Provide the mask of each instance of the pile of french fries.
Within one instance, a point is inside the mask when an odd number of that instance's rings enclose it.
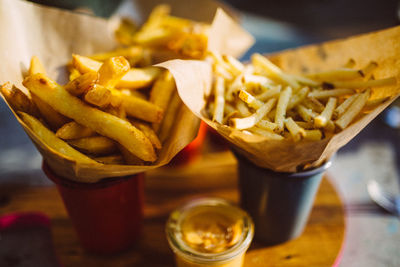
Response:
[[[175,82],[170,73],[155,67],[139,68],[131,68],[126,58],[120,56],[111,57],[102,62],[74,54],[70,66],[70,80],[64,87],[58,84],[46,75],[46,71],[37,57],[33,57],[28,73],[23,82],[24,86],[28,89],[29,95],[9,83],[1,85],[1,91],[7,101],[23,120],[48,146],[70,158],[83,162],[111,164],[121,164],[142,165],[156,161],[157,153],[166,139],[174,121],[173,117],[179,104],[179,98],[176,93]],[[150,88],[148,95],[135,89]]]
[[[87,56],[74,54],[71,61],[67,66],[69,73],[69,82],[61,86],[47,76],[45,68],[36,56],[32,58],[30,67],[23,84],[28,89],[28,93],[9,83],[2,85],[0,89],[7,101],[23,120],[48,146],[67,157],[80,162],[110,164],[149,165],[157,160],[157,154],[168,137],[175,122],[176,113],[182,103],[176,91],[175,81],[169,72],[153,66],[153,55],[166,49],[179,58],[202,58],[206,54],[208,37],[208,25],[172,16],[168,5],[160,5],[155,7],[142,27],[138,28],[130,20],[123,20],[120,26],[115,33],[117,39],[123,46],[113,51]]]
[[[355,62],[351,59],[340,68],[322,72],[299,75],[293,75],[284,72],[267,58],[259,54],[252,55],[250,64],[245,65],[230,56],[210,53],[209,59],[212,63],[215,76],[213,89],[207,99],[205,111],[207,116],[215,122],[233,127],[246,133],[260,135],[272,140],[292,140],[296,142],[303,140],[317,141],[330,136],[342,130],[381,103],[385,102],[389,98],[370,99],[372,88],[396,84],[396,79],[392,77],[381,79],[374,79],[373,72],[378,66],[376,62],[371,62],[361,69],[354,69]]]
[[[116,38],[121,44],[134,47],[140,47],[146,51],[146,53],[151,55],[154,52],[166,51],[173,52],[176,58],[181,58],[202,59],[206,54],[208,46],[208,33],[210,26],[209,24],[194,21],[170,15],[170,5],[158,5],[153,10],[146,21],[140,28],[136,27],[134,23],[127,19],[122,20],[120,26],[116,31]]]

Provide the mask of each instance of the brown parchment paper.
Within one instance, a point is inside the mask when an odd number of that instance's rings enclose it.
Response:
[[[180,61],[176,60],[163,63],[175,77],[179,93],[183,101],[193,112],[232,144],[234,149],[245,156],[258,166],[280,172],[295,172],[307,168],[316,167],[328,159],[340,148],[346,144],[354,137],[373,119],[398,97],[400,90],[400,26],[347,39],[328,42],[317,45],[313,45],[270,55],[271,60],[288,73],[299,74],[305,72],[328,70],[342,66],[352,57],[357,63],[356,67],[363,67],[371,61],[376,61],[380,67],[373,73],[376,79],[394,76],[398,81],[396,86],[374,88],[371,98],[390,96],[391,98],[357,121],[353,123],[344,130],[331,137],[318,141],[305,141],[295,142],[287,140],[269,140],[261,136],[249,135],[233,128],[215,123],[205,117],[202,111],[205,105],[204,95],[208,95],[212,80],[210,67],[205,63],[190,61]],[[187,79],[190,74],[196,74],[191,76],[192,80]]]
[[[38,55],[48,71],[48,76],[64,84],[66,75],[65,66],[70,59],[72,53],[85,55],[112,50],[117,45],[113,36],[115,17],[109,20],[38,5],[18,0],[0,0],[0,61],[0,84],[9,81],[24,90],[21,83],[29,65],[30,59],[33,55]],[[131,175],[165,165],[182,149],[196,137],[200,120],[182,103],[176,115],[175,123],[169,137],[158,154],[158,160],[150,166],[109,165],[97,164],[83,164],[60,154],[53,150],[22,122],[12,109],[15,116],[53,171],[60,176],[83,182],[95,182],[103,178]],[[218,2],[211,1],[212,6],[203,6],[206,11],[213,9],[213,14],[217,14],[213,21],[212,27],[221,28],[226,27],[232,36],[210,35],[211,42],[221,44],[218,49],[231,52],[237,56],[247,50],[254,40],[251,36],[240,28],[220,9],[217,13]],[[172,10],[176,9],[174,4],[178,4],[179,11],[188,1],[172,1]],[[132,1],[131,6],[139,5],[144,8],[145,1]],[[226,38],[242,39],[242,42],[221,40]],[[159,2],[152,1],[149,7],[142,10],[148,10]],[[142,20],[146,16],[138,13],[138,21]],[[198,11],[187,6],[188,13]],[[197,7],[201,8],[200,0]],[[234,49],[231,44],[235,43]],[[135,11],[140,12],[141,8]]]

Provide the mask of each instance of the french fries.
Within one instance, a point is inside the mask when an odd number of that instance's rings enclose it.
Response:
[[[376,62],[371,62],[361,69],[353,69],[355,64],[354,60],[349,60],[342,68],[300,75],[286,73],[266,58],[259,54],[252,55],[250,64],[230,66],[224,56],[212,53],[209,58],[213,66],[215,77],[214,90],[211,90],[211,95],[206,97],[208,101],[205,106],[206,112],[215,122],[225,124],[249,134],[261,135],[272,140],[281,140],[288,139],[294,142],[307,141],[318,141],[330,136],[344,129],[361,116],[373,108],[387,101],[388,97],[370,99],[371,88],[392,85],[398,81],[393,77],[378,79],[373,79],[373,72],[377,67]],[[223,69],[226,75],[221,75]]]
[[[33,130],[37,137],[43,140],[45,144],[55,151],[61,154],[70,159],[84,163],[97,164],[97,162],[76,150],[60,139],[50,130],[45,127],[39,120],[32,116],[26,113],[22,112],[17,112],[26,125]]]
[[[100,134],[116,141],[122,145],[133,154],[145,161],[152,162],[156,160],[156,155],[153,146],[146,136],[139,130],[128,122],[110,114],[89,106],[77,98],[71,95],[62,87],[41,73],[26,77],[23,83],[29,90],[44,102],[49,105],[60,113],[93,130]]]

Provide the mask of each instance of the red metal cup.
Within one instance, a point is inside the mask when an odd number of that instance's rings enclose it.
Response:
[[[111,178],[91,184],[76,182],[59,177],[51,170],[47,164],[43,161],[42,168],[48,178],[56,184],[65,206],[83,247],[88,252],[100,254],[109,254],[121,251],[130,247],[138,238],[141,232],[143,215],[144,197],[144,173],[131,176],[119,178]]]

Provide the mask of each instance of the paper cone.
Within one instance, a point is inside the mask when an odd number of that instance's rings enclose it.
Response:
[[[0,49],[4,52],[0,54],[0,83],[10,82],[23,89],[22,83],[23,77],[29,65],[30,59],[33,55],[38,56],[46,67],[49,76],[61,83],[65,83],[66,79],[65,65],[70,60],[72,53],[87,55],[111,50],[117,46],[113,36],[113,20],[107,20],[100,18],[42,6],[19,0],[0,0],[0,31],[2,35],[0,42]],[[13,112],[15,116],[42,155],[44,159],[57,175],[74,180],[84,182],[95,182],[101,179],[135,174],[165,165],[181,150],[196,137],[200,120],[193,115],[187,107],[182,103],[176,115],[176,121],[168,139],[166,140],[158,154],[158,160],[150,166],[111,165],[95,164],[83,164],[54,151],[46,144]],[[225,36],[209,35],[210,42],[218,44],[218,49],[232,50],[232,54],[237,56],[247,50],[254,40],[251,36],[237,26],[223,11],[219,10],[211,28],[221,29],[223,23],[233,36]],[[215,15],[218,3],[211,1],[212,6],[201,6],[199,0],[197,5],[207,10],[212,7]],[[191,5],[186,1],[173,1],[180,7],[172,5],[172,11],[176,8],[183,9],[182,5]],[[143,5],[144,1],[132,1],[133,5]],[[145,15],[137,14],[139,22]],[[199,9],[187,9],[197,13]],[[226,39],[241,40],[241,42],[225,40]],[[234,47],[230,46],[235,43]]]
[[[372,61],[378,62],[379,68],[373,72],[376,79],[394,77],[398,80],[397,85],[375,88],[373,89],[371,98],[376,98],[390,96],[388,100],[360,119],[353,123],[344,130],[330,137],[317,141],[305,141],[296,142],[289,140],[269,140],[265,137],[246,134],[233,128],[215,123],[205,117],[202,111],[205,106],[205,98],[211,87],[212,80],[211,67],[204,62],[186,61],[176,60],[163,63],[164,67],[168,68],[175,77],[180,97],[193,113],[204,121],[232,144],[233,148],[244,155],[255,164],[261,167],[271,169],[278,172],[294,172],[318,166],[328,159],[339,149],[346,144],[360,132],[364,127],[397,98],[400,92],[400,26],[389,29],[341,40],[328,42],[317,45],[313,45],[270,55],[270,59],[288,73],[299,74],[306,71],[310,72],[334,69],[343,66],[351,57],[355,60],[359,69]]]

